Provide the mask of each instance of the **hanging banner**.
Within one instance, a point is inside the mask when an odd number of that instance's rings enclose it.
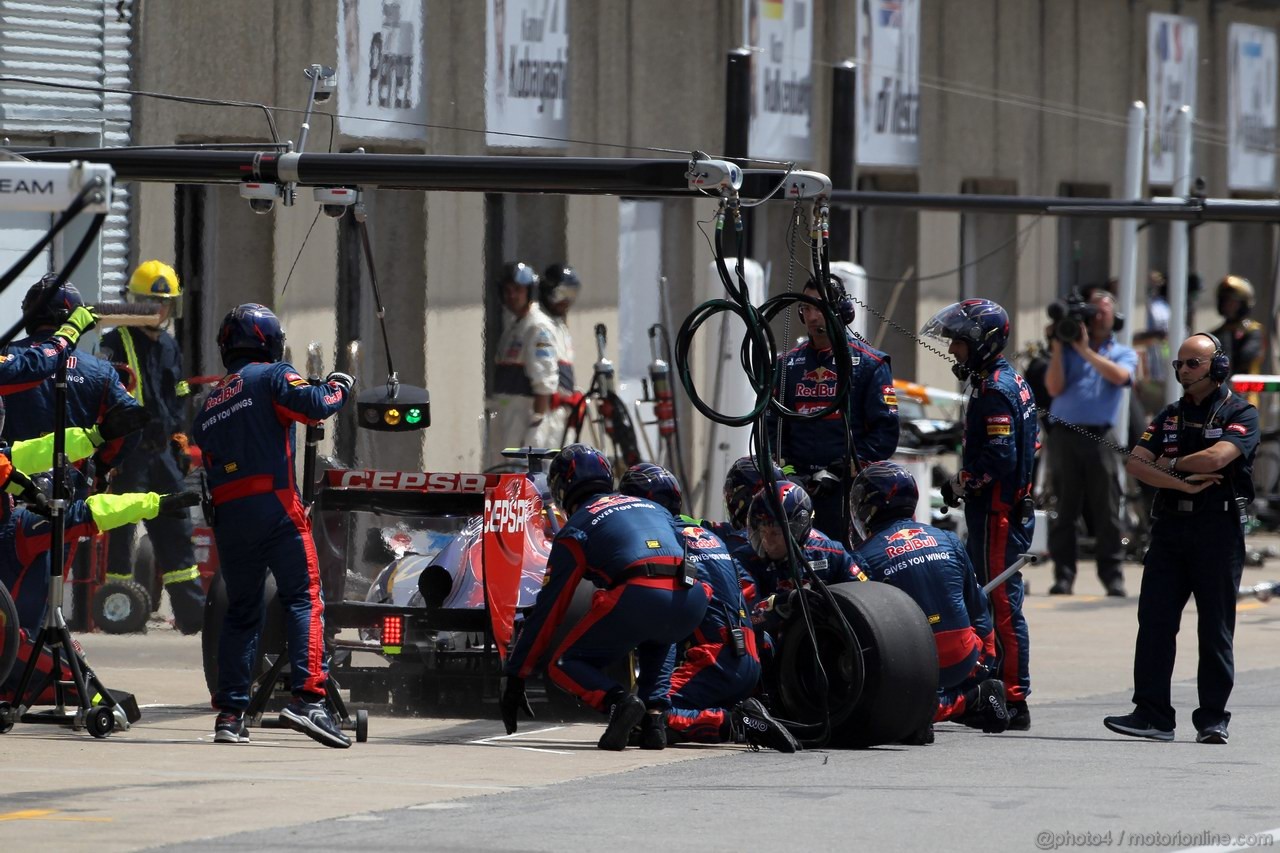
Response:
[[[860,165],[912,167],[919,165],[918,127],[919,77],[919,0],[857,0],[856,42],[857,46],[856,159]]]
[[[1272,190],[1275,186],[1276,136],[1277,37],[1274,30],[1246,24],[1234,23],[1229,27],[1228,66],[1228,187],[1234,190]]]
[[[812,92],[811,71],[813,28],[813,0],[744,0],[744,27],[743,42],[752,52],[751,114],[748,146],[750,155],[772,159],[806,161],[812,156],[811,133]]]
[[[339,46],[337,81],[340,96],[338,126],[342,133],[357,137],[420,140],[426,139],[425,60],[423,0],[342,0],[339,4]]]
[[[1152,12],[1149,16],[1148,49],[1148,181],[1153,184],[1171,185],[1175,178],[1173,164],[1176,146],[1176,117],[1181,106],[1189,105],[1194,112],[1196,104],[1197,41],[1198,33],[1196,21],[1187,17]]]
[[[563,148],[569,131],[567,95],[569,64],[567,14],[568,0],[487,0],[486,74],[486,142],[490,147]]]

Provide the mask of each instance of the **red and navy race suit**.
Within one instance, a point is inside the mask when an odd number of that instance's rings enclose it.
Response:
[[[0,394],[6,397],[6,416],[2,437],[10,443],[39,437],[53,431],[55,390],[52,378],[62,342],[57,338],[37,341],[27,338],[9,345],[0,356]],[[89,428],[97,424],[104,413],[115,405],[138,406],[137,402],[128,394],[111,364],[90,354],[74,352],[67,357],[67,426]],[[104,467],[114,466],[137,445],[138,437],[136,433],[103,445],[95,457]]]
[[[964,692],[986,677],[988,664],[994,655],[994,635],[986,596],[977,582],[973,566],[960,540],[953,534],[908,518],[895,521],[877,531],[855,550],[854,557],[870,580],[884,582],[906,592],[920,606],[933,630],[939,661],[939,707],[935,722],[962,715],[966,709]]]
[[[847,514],[845,503],[854,472],[849,460],[850,449],[861,462],[887,460],[897,448],[899,431],[896,394],[888,356],[846,333],[853,369],[847,407],[848,433],[840,410],[816,420],[780,419],[771,409],[766,416],[770,445],[775,447],[781,429],[781,458],[803,477],[825,468],[841,478],[842,486],[811,491],[816,527],[847,540]],[[815,412],[829,405],[836,393],[836,364],[832,348],[818,349],[808,340],[779,358],[775,393],[786,408],[799,412]]]
[[[760,679],[761,666],[754,633],[741,586],[743,572],[719,538],[705,528],[678,519],[675,523],[686,544],[686,560],[696,562],[698,578],[711,590],[711,599],[701,623],[691,637],[682,662],[672,675],[670,699],[671,707],[667,717],[668,735],[673,742],[721,743],[729,737],[729,714],[734,705],[751,695]]]
[[[602,713],[624,688],[602,671],[635,650],[638,669],[637,693],[650,709],[667,710],[676,645],[693,633],[703,618],[712,591],[701,582],[687,588],[679,577],[686,550],[669,511],[647,500],[615,494],[594,497],[572,515],[553,540],[543,585],[504,667],[508,675],[526,678],[542,661],[581,580],[586,579],[599,588],[593,595],[591,609],[570,631],[547,664],[547,675],[555,684]]]
[[[730,552],[751,579],[751,587],[743,587],[748,603],[754,606],[778,592],[787,592],[795,588],[789,565],[785,560],[775,561],[759,556],[748,542],[737,546]],[[866,580],[853,558],[842,544],[827,537],[817,530],[811,530],[807,539],[802,546],[803,555],[810,568],[819,579],[828,584]]]
[[[968,530],[967,550],[983,586],[1030,548],[1035,517],[1023,500],[1031,495],[1039,428],[1031,388],[1002,356],[995,361],[986,376],[972,386],[968,398],[960,475],[965,491],[965,518]],[[1022,575],[1018,571],[990,593],[999,660],[998,675],[1005,683],[1008,701],[1024,701],[1030,691],[1028,629],[1022,610],[1024,594]]]
[[[263,593],[267,569],[273,573],[285,612],[293,694],[324,696],[327,671],[324,649],[323,599],[309,519],[305,513],[294,477],[295,422],[315,423],[339,411],[348,395],[336,382],[312,386],[289,363],[241,363],[212,389],[196,417],[192,437],[201,449],[215,512],[214,532],[229,600],[218,651],[219,681],[213,705],[222,710],[243,710],[248,706],[251,664],[256,658],[257,635],[263,616]]]

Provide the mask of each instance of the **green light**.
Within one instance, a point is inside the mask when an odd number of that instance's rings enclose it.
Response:
[[[420,408],[409,408],[405,416],[405,422],[409,424],[416,424],[420,422],[422,416]]]

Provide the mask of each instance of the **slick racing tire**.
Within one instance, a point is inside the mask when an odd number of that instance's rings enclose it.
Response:
[[[107,580],[94,594],[91,604],[94,623],[103,631],[110,634],[125,634],[143,631],[152,612],[152,599],[144,587],[131,580]]]
[[[576,697],[556,686],[544,672],[543,677],[549,711],[552,718],[563,721],[588,720],[595,722],[599,720],[599,715],[595,710],[582,705]],[[592,599],[597,587],[587,581],[580,581],[564,618],[554,634],[547,654],[553,654],[575,626],[590,611]],[[606,674],[613,678],[629,690],[634,690],[636,673],[634,666],[634,655],[630,654],[606,670]]]
[[[829,586],[829,591],[855,636],[853,645],[826,599],[811,592],[809,598],[819,654],[815,657],[801,614],[794,612],[785,629],[779,660],[779,696],[782,717],[813,724],[822,722],[818,665],[820,661],[828,683],[827,700],[831,721],[831,746],[864,747],[897,742],[923,729],[931,722],[937,706],[938,662],[932,631],[922,611],[908,595],[890,585],[873,582],[850,582]]]
[[[220,572],[213,577],[206,599],[201,637],[204,674],[207,686],[211,695],[217,692],[218,674],[218,647],[228,603],[225,585]],[[252,674],[253,680],[265,673],[271,666],[266,657],[285,653],[285,629],[283,609],[278,597],[274,577],[268,574],[264,587],[265,615],[262,632],[259,636],[256,666]]]
[[[16,607],[5,585],[0,582],[0,686],[4,683],[16,663],[20,639],[20,631]]]

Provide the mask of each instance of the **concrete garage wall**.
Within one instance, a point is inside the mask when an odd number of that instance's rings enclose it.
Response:
[[[1026,195],[1051,195],[1087,185],[1116,195],[1123,177],[1124,117],[1131,101],[1146,98],[1146,15],[1155,10],[1192,16],[1199,25],[1196,167],[1214,195],[1227,196],[1224,144],[1227,29],[1234,20],[1277,27],[1274,10],[1220,0],[921,0],[920,168],[907,170],[859,169],[862,186],[946,194],[998,186]],[[588,384],[595,355],[592,326],[601,321],[610,328],[610,357],[617,361],[619,208],[614,198],[372,193],[371,224],[400,377],[431,389],[435,425],[417,440],[357,443],[366,463],[468,470],[481,464],[485,353],[499,329],[491,285],[501,261],[523,259],[539,267],[565,260],[579,270],[585,289],[572,317],[579,385]],[[569,143],[563,154],[642,157],[724,150],[725,53],[741,41],[742,5],[734,0],[703,3],[665,0],[600,3],[570,0]],[[899,277],[911,270],[894,306],[893,320],[914,331],[939,307],[961,297],[964,279],[957,266],[1005,246],[968,278],[972,293],[999,295],[1015,318],[1015,346],[1041,337],[1045,304],[1059,294],[1071,234],[1095,234],[1093,270],[1117,269],[1120,227],[1065,228],[1049,217],[983,217],[966,223],[956,214],[864,209],[856,215],[856,256],[872,274],[871,305],[885,311]],[[334,62],[338,0],[230,0],[217,4],[144,2],[136,17],[137,88],[301,107],[308,85],[300,70],[310,62]],[[202,198],[202,341],[228,305],[247,299],[276,300],[296,349],[319,339],[331,364],[337,347],[337,304],[352,309],[364,347],[361,382],[380,382],[385,369],[370,296],[362,285],[340,304],[341,276],[351,263],[332,221],[318,221],[286,294],[282,285],[315,212],[306,190],[295,208],[255,217],[231,188],[209,188]],[[485,3],[427,0],[425,32],[430,123],[420,142],[401,147],[337,134],[334,149],[455,154],[551,152],[488,149],[483,138]],[[1252,276],[1266,314],[1273,301],[1274,237],[1268,229],[1209,225],[1193,230],[1194,265],[1207,283],[1197,314],[1202,326],[1213,320],[1212,285],[1229,270]],[[136,143],[264,140],[268,127],[260,110],[135,99]],[[801,165],[829,172],[830,66],[855,55],[856,0],[836,0],[814,6],[812,161]],[[695,285],[711,257],[695,221],[708,218],[713,202],[680,200],[663,205],[662,271],[669,279],[674,332],[694,303]],[[135,223],[138,256],[174,256],[178,220],[173,187],[149,184],[136,191]],[[789,203],[756,212],[756,259],[772,269],[771,293],[786,289]],[[950,386],[947,364],[891,330],[881,337],[899,376]],[[690,471],[701,471],[705,424],[682,403]],[[1168,263],[1147,248],[1165,246],[1164,228],[1144,229],[1140,270]],[[314,152],[329,143],[327,119],[317,118],[308,145]],[[299,116],[276,111],[281,138],[296,137]]]

